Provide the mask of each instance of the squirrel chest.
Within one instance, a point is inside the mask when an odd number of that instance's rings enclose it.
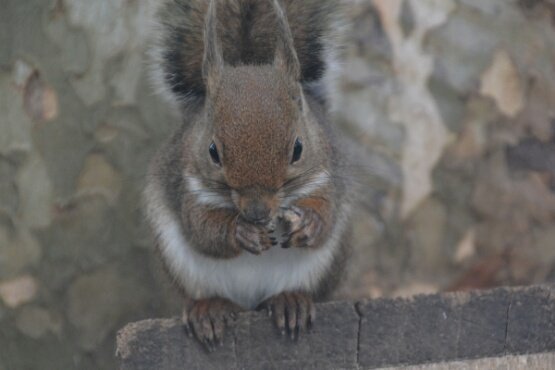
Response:
[[[320,283],[322,278],[329,270],[339,248],[340,238],[330,238],[323,247],[314,250],[294,248],[284,249],[277,246],[260,255],[254,255],[245,252],[235,258],[227,259],[217,259],[205,256],[195,250],[185,238],[178,218],[163,201],[163,193],[152,183],[149,189],[149,197],[147,210],[159,240],[159,246],[162,250],[162,257],[179,284],[185,287],[191,298],[197,299],[215,296],[225,297],[246,308],[254,308],[265,299],[282,291],[304,289],[308,291],[315,290]],[[335,224],[333,233],[339,236],[345,231],[345,222],[341,220]]]

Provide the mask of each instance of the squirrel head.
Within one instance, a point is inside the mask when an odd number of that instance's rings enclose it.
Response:
[[[300,81],[301,69],[293,43],[293,39],[285,14],[276,0],[272,0],[277,14],[276,47],[274,61],[268,65],[230,66],[225,64],[216,32],[216,1],[211,0],[207,14],[205,34],[205,48],[203,62],[203,76],[206,87],[206,96],[204,108],[198,127],[199,132],[194,142],[197,166],[206,185],[212,191],[228,192],[231,201],[245,219],[254,223],[267,224],[287,200],[295,197],[295,190],[301,191],[303,177],[312,181],[315,175],[322,176],[316,169],[325,168],[326,150],[321,128],[316,122],[304,96]]]

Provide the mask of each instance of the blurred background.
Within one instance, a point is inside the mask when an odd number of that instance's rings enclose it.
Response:
[[[367,0],[351,2],[344,74],[338,82],[342,92],[337,117],[340,127],[361,148],[359,160],[372,170],[357,173],[364,190],[355,225],[355,256],[346,282],[337,299],[374,298],[555,281],[555,0]],[[179,314],[180,296],[168,283],[153,252],[153,245],[139,207],[146,166],[156,149],[180,123],[155,95],[147,82],[144,53],[149,37],[148,21],[156,0],[0,0],[0,370],[25,369],[114,369],[115,332],[129,321]]]

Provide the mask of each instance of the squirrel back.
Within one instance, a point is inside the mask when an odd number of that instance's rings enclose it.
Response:
[[[156,45],[152,50],[152,79],[158,90],[166,99],[183,109],[203,102],[206,95],[206,88],[202,73],[205,18],[210,2],[205,0],[163,0],[158,11],[157,18],[158,25]],[[295,48],[301,67],[301,83],[305,92],[330,107],[331,86],[338,67],[338,58],[342,21],[341,0],[281,0],[282,5],[286,14],[293,38]],[[230,66],[271,64],[274,58],[276,43],[276,15],[271,0],[217,0],[217,32],[221,41],[221,48],[225,63]]]

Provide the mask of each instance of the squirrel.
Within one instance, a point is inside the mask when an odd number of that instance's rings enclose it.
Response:
[[[351,187],[346,149],[329,118],[333,105],[333,77],[338,69],[339,31],[341,23],[341,2],[336,0],[164,0],[157,14],[158,32],[153,54],[153,78],[159,89],[179,110],[181,126],[154,158],[149,169],[144,196],[147,219],[155,234],[157,250],[166,269],[186,298],[182,322],[209,350],[222,341],[224,330],[241,310],[266,309],[280,332],[295,338],[310,327],[315,317],[314,301],[326,298],[337,286],[344,272],[350,244]]]

